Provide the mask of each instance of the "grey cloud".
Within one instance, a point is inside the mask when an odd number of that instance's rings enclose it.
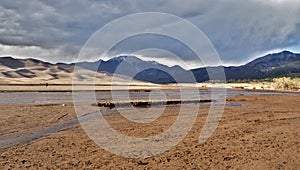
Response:
[[[255,54],[275,49],[287,48],[300,44],[300,1],[295,0],[275,1],[273,0],[261,1],[254,0],[250,1],[244,1],[226,0],[228,1],[214,0],[210,1],[204,0],[193,0],[189,1],[171,0],[167,1],[163,0],[152,0],[148,1],[130,0],[104,0],[100,1],[88,0],[68,0],[64,1],[58,0],[51,0],[40,1],[36,0],[28,1],[19,1],[1,0],[0,5],[0,44],[8,46],[18,47],[31,46],[37,47],[47,51],[43,57],[50,60],[65,61],[72,61],[77,55],[80,49],[85,42],[94,32],[105,24],[121,16],[138,12],[146,12],[153,11],[170,13],[186,19],[194,24],[205,33],[215,46],[225,64],[240,64],[250,59]],[[192,61],[191,52],[187,50],[179,43],[148,37],[147,40],[162,47],[180,55],[187,60]],[[138,42],[143,42],[143,39],[133,41],[114,49],[114,54],[123,53],[134,51],[127,47]],[[138,43],[140,48],[147,47],[146,44]],[[124,32],[128,28],[134,25],[129,25],[124,27]],[[13,51],[9,51],[13,55]]]
[[[198,23],[199,25],[213,42],[223,58],[224,62],[238,63],[242,62],[254,52],[261,52],[279,48],[285,48],[289,46],[296,45],[299,43],[299,38],[292,43],[291,44],[289,36],[293,34],[299,36],[300,31],[297,25],[300,21],[299,17],[300,15],[300,5],[299,1],[284,1],[280,4],[275,4],[268,1],[250,1],[247,3],[241,1],[239,2],[233,2],[225,1],[216,5],[215,9],[204,16],[192,19],[192,22]],[[204,22],[197,22],[197,20],[201,20]]]

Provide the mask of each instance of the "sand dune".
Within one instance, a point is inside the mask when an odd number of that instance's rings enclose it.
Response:
[[[153,85],[152,83],[148,83],[134,80],[125,76],[116,75],[112,75],[107,73],[102,73],[96,72],[81,68],[76,68],[76,75],[74,72],[75,65],[69,65],[60,63],[56,64],[53,64],[33,59],[14,59],[10,57],[4,57],[0,59],[0,85],[10,85],[14,84],[21,85],[27,84],[37,85],[41,84],[42,85],[49,84],[53,85],[58,84],[72,85],[72,81],[76,83],[85,84],[92,84],[111,85],[112,83],[117,84],[128,84],[128,83],[136,85]]]

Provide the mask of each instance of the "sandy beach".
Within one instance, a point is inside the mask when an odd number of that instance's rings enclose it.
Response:
[[[196,123],[184,140],[170,150],[162,154],[148,158],[131,159],[112,154],[96,145],[86,134],[78,123],[39,138],[7,145],[2,144],[1,149],[0,165],[4,169],[35,169],[39,168],[44,169],[297,169],[300,165],[300,134],[299,130],[300,126],[300,95],[257,95],[249,96],[241,95],[228,99],[226,103],[238,103],[242,105],[227,105],[220,123],[213,135],[203,144],[198,144],[198,138],[208,112],[209,106],[201,106]],[[0,105],[1,123],[0,140],[16,138],[27,134],[31,134],[63,124],[69,121],[76,120],[76,116],[72,103],[68,104],[28,104]],[[144,124],[130,122],[112,109],[112,113],[105,116],[106,120],[118,131],[129,136],[141,137],[154,135],[167,129],[175,120],[179,110],[179,106],[168,106],[162,116],[153,122]]]

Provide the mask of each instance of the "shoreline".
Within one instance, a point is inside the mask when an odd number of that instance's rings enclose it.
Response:
[[[117,86],[121,88],[119,88],[112,90],[110,86],[104,86],[104,85],[96,87],[96,89],[85,88],[79,89],[73,89],[68,87],[72,87],[71,85],[69,86],[64,86],[68,88],[64,90],[62,90],[55,87],[57,86],[53,86],[47,89],[43,88],[30,89],[26,88],[22,88],[22,86],[16,86],[16,88],[11,88],[11,86],[7,86],[10,88],[3,89],[0,84],[0,93],[24,92],[70,92],[77,91],[75,92],[86,91],[93,91],[98,92],[105,91],[120,91],[141,92],[148,92],[158,90],[180,90],[180,88],[176,87],[166,88],[168,87],[159,88],[161,87],[156,87],[148,86],[150,87],[131,86],[128,90],[128,86]],[[216,87],[212,88],[210,87],[206,88],[200,87],[201,88],[197,88],[197,90],[202,90],[221,89],[234,90],[238,91],[259,92],[266,92],[289,93],[293,93],[300,94],[300,90],[282,90],[278,89],[278,90],[274,89],[270,90],[271,89],[249,89],[229,88],[222,88]],[[190,88],[186,87],[181,89],[188,90],[195,90],[195,88]],[[37,87],[43,87],[45,86],[41,86],[35,85]],[[60,88],[65,85],[61,85]],[[29,86],[25,86],[23,87],[27,87]]]
[[[55,83],[12,83],[6,84],[0,83],[0,92],[61,92],[84,91],[110,91],[117,90],[115,91],[122,90],[136,91],[167,90],[178,90],[183,89],[190,90],[188,89],[196,90],[194,89],[202,90],[219,89],[242,90],[254,92],[283,92],[300,93],[300,90],[288,90],[269,88],[255,88],[256,86],[259,87],[266,86],[259,84],[252,84],[244,83],[246,84],[236,83],[228,83],[224,84],[222,83],[218,84],[212,83],[201,83],[191,84],[187,83],[177,84],[162,84],[140,83],[136,84],[132,83],[126,84],[121,83],[117,84],[92,84],[88,83],[82,84]],[[254,86],[250,89],[249,86]]]

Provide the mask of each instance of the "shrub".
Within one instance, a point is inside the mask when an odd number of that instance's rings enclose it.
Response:
[[[273,84],[272,84],[275,89],[284,90],[296,90],[300,88],[299,86],[300,84],[295,80],[294,80],[289,77],[284,77],[280,78],[277,78],[273,79]]]

